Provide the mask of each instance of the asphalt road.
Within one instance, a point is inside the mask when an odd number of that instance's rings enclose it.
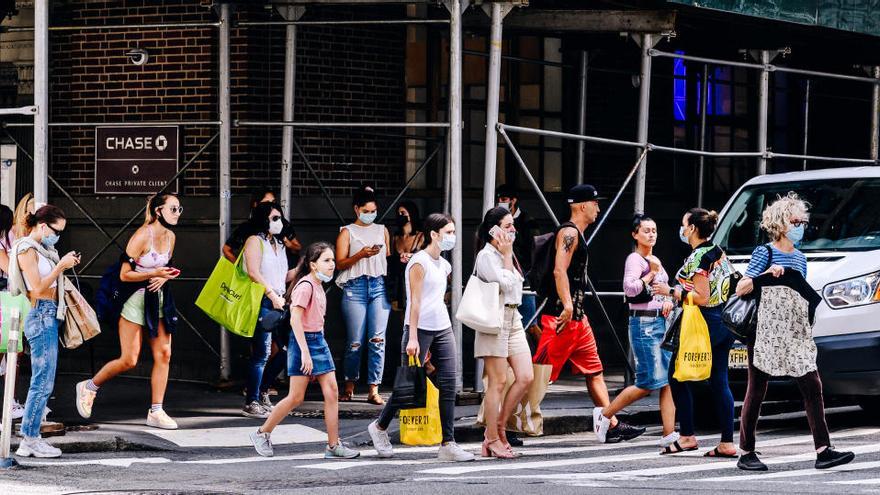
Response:
[[[527,439],[522,459],[503,461],[491,459],[465,463],[443,463],[436,461],[436,447],[397,447],[394,459],[378,459],[369,446],[362,446],[362,458],[351,461],[323,460],[323,443],[308,442],[315,439],[320,422],[288,419],[286,432],[299,443],[276,445],[276,458],[261,458],[248,446],[241,430],[224,428],[175,437],[183,446],[173,451],[102,454],[68,454],[57,460],[20,459],[23,467],[0,473],[0,493],[14,495],[68,493],[142,493],[146,494],[257,493],[411,494],[416,493],[443,493],[454,494],[585,493],[622,494],[661,491],[764,493],[880,493],[880,420],[852,406],[828,410],[828,420],[836,449],[856,451],[854,463],[827,471],[814,470],[812,440],[802,413],[786,414],[762,418],[757,447],[771,471],[758,474],[742,472],[735,467],[735,460],[714,460],[701,457],[718,442],[717,432],[703,431],[700,435],[701,451],[671,456],[658,456],[659,429],[652,427],[645,436],[625,444],[599,445],[591,434],[583,434]],[[199,433],[218,444],[243,446],[186,447],[187,442],[199,443]],[[479,444],[464,444],[467,449],[478,452]]]

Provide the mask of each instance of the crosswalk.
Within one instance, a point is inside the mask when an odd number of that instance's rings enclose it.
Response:
[[[262,463],[283,463],[284,469],[293,469],[304,477],[321,477],[332,471],[335,479],[356,478],[367,473],[390,473],[414,483],[461,483],[482,482],[540,483],[587,487],[637,486],[646,483],[674,482],[703,490],[715,485],[759,483],[799,483],[822,484],[842,490],[856,485],[875,490],[880,484],[875,472],[880,470],[880,428],[858,427],[831,432],[838,450],[852,450],[857,456],[853,463],[828,470],[813,470],[812,436],[802,431],[782,430],[761,431],[759,435],[759,449],[766,453],[761,458],[770,468],[769,472],[750,473],[737,470],[735,459],[703,459],[703,453],[718,442],[718,434],[697,437],[703,449],[671,456],[658,456],[659,432],[655,429],[637,440],[623,444],[597,444],[592,433],[527,439],[520,459],[504,461],[479,457],[472,463],[442,463],[436,459],[436,447],[396,447],[393,459],[380,459],[373,449],[363,449],[361,458],[348,461],[325,460],[321,451],[264,458],[247,449],[236,455],[212,456],[160,455],[105,458],[46,460],[23,460],[26,466],[98,466],[125,469],[148,469],[148,464],[164,464],[163,470],[174,469],[175,465],[198,469],[230,469],[226,467]],[[480,443],[466,443],[463,447],[478,454]]]

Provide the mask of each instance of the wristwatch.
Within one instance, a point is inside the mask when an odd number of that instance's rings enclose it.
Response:
[[[670,287],[669,292],[669,296],[673,296],[675,291],[674,287]]]

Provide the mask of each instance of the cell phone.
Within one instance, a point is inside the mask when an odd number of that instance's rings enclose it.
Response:
[[[380,244],[376,244],[371,247],[374,249],[381,249],[382,245]]]
[[[180,274],[181,272],[181,270],[177,268],[171,267],[171,269],[173,273],[175,276]]]
[[[498,235],[502,233],[502,230],[498,225],[494,226],[490,229],[489,234],[492,237],[498,237]]]

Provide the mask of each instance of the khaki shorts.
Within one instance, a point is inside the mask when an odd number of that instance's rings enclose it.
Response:
[[[516,308],[505,307],[502,328],[500,332],[495,335],[476,332],[474,347],[474,357],[499,357],[506,358],[520,354],[531,352],[525,334],[521,316]]]
[[[145,289],[140,289],[131,296],[125,303],[122,309],[121,317],[132,323],[142,326],[145,326]],[[159,318],[164,317],[162,307],[164,300],[164,296],[162,292],[159,293]]]

